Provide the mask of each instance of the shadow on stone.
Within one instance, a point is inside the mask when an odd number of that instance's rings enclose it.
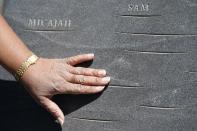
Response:
[[[0,102],[1,106],[0,111],[0,118],[1,130],[6,130],[29,131],[41,131],[45,130],[50,131],[62,131],[61,126],[53,121],[55,121],[55,120],[53,116],[43,108],[36,103],[25,89],[21,84],[15,81],[12,81],[0,80],[0,90],[1,88]],[[66,115],[72,112],[89,103],[99,97],[99,93],[95,95],[58,95],[54,96],[54,100],[60,107],[63,111],[65,115]]]
[[[54,96],[53,101],[54,101],[59,105],[62,110],[65,116],[66,115],[67,115],[89,103],[97,99],[102,93],[96,93],[98,94],[84,95],[60,95]]]
[[[19,83],[15,81],[10,81],[0,80],[0,90],[1,88],[0,102],[1,106],[0,111],[0,120],[1,130],[5,130],[9,131],[13,130],[20,131],[41,131],[45,130],[50,131],[60,131],[62,130],[60,125],[54,122],[54,119],[52,115],[51,115],[43,108],[36,103],[27,92],[20,83]]]
[[[76,67],[86,67],[86,68],[91,66],[93,62],[93,60],[89,61],[87,61],[76,65]]]

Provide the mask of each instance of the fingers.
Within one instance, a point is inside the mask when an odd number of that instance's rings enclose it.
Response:
[[[103,77],[103,78],[91,76],[77,75],[72,75],[70,76],[68,81],[71,83],[86,85],[102,86],[103,86],[109,83],[110,81],[110,77]]]
[[[92,94],[100,92],[106,87],[104,86],[89,86],[78,84],[70,84],[70,89],[65,92],[61,92],[64,94],[64,93],[75,94]]]
[[[106,71],[102,69],[93,69],[89,68],[77,67],[71,67],[70,69],[70,73],[79,75],[92,76],[102,77],[106,76]]]
[[[84,55],[79,55],[67,58],[66,57],[66,61],[69,65],[73,65],[71,66],[87,61],[92,60],[94,58],[94,54],[82,54]]]
[[[105,87],[110,81],[110,77],[105,77],[106,75],[106,71],[101,69],[95,69],[79,67],[73,67],[74,65],[87,61],[91,60],[94,58],[94,54],[85,54],[81,55],[78,55],[73,57],[65,58],[67,64],[65,64],[66,66],[67,71],[66,75],[61,76],[64,78],[65,82],[65,84],[61,84],[58,89],[57,92],[57,94],[88,94],[97,93],[103,90]]]
[[[63,113],[57,104],[51,100],[45,97],[42,97],[41,100],[42,105],[40,105],[47,109],[48,113],[49,112],[58,120],[59,124],[63,125],[64,121],[64,114]]]

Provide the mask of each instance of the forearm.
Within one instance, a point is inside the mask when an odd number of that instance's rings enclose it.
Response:
[[[11,73],[14,74],[16,71],[22,64],[32,53],[24,44],[20,39],[9,26],[5,20],[0,13],[0,64],[5,68]]]

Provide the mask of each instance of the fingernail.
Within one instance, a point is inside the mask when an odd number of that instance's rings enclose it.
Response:
[[[91,53],[87,55],[90,57],[93,57],[94,55],[95,54]]]
[[[101,70],[97,73],[100,75],[106,75],[106,71],[105,70]]]
[[[110,81],[110,77],[105,77],[101,79],[103,80],[101,81],[105,82],[109,82]]]
[[[101,90],[104,89],[105,86],[97,86],[96,88],[97,90]]]
[[[63,119],[62,120],[59,116],[56,121],[55,119],[55,122],[61,124],[59,125],[63,125],[64,122]]]

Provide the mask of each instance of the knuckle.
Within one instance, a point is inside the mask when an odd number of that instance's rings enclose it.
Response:
[[[53,94],[57,94],[61,92],[60,89],[61,88],[58,88],[54,87],[52,91]]]
[[[91,75],[95,74],[93,73],[95,72],[90,69],[86,69],[86,72]]]
[[[79,56],[75,56],[73,57],[72,58],[73,63],[74,62],[78,60],[79,58]]]
[[[73,73],[76,74],[80,74],[81,73],[80,70],[73,70]]]
[[[82,88],[82,85],[80,84],[78,84],[76,89],[77,89],[78,92],[81,92]]]
[[[67,62],[68,63],[76,61],[75,60],[75,58],[74,57],[65,58],[68,60],[66,60]]]
[[[80,67],[81,74],[86,74],[86,72],[84,68]]]
[[[97,78],[93,79],[95,80],[95,83],[100,83],[100,78],[95,77]]]
[[[84,83],[85,85],[85,77],[83,76],[82,75],[79,79],[79,83],[83,85]]]
[[[67,91],[68,82],[65,80],[60,81],[56,82],[57,83],[53,86],[53,90],[51,91],[52,95],[53,93],[54,95],[63,93]]]
[[[82,76],[78,76],[74,75],[75,76],[71,76],[73,77],[71,78],[73,82],[75,82],[79,84],[85,84],[85,77],[81,75]]]
[[[98,76],[100,76],[99,70],[94,70],[94,74]]]
[[[96,75],[98,75],[98,71],[96,70],[91,70],[91,74]]]
[[[75,76],[75,77],[74,81],[79,84],[80,84],[82,80],[81,79],[79,76]]]
[[[70,81],[76,81],[77,77],[76,79],[76,75],[72,74],[70,74],[69,77],[70,77]]]
[[[68,72],[72,74],[73,72],[75,75],[76,70],[71,66],[69,65],[66,67],[67,71]]]
[[[58,114],[58,110],[56,109],[51,109],[51,112],[55,114]]]
[[[83,93],[87,92],[87,88],[89,87],[85,86],[82,86],[81,84],[81,87],[80,92]]]
[[[82,67],[76,67],[76,72],[79,74],[83,74],[84,73]]]
[[[53,86],[52,87],[51,94],[55,94],[53,95],[61,93],[63,91],[63,87],[62,87],[65,83],[66,81],[64,79],[61,81],[57,81],[53,80],[53,85],[52,83]]]
[[[70,62],[74,62],[75,59],[72,57],[70,57],[69,60]]]
[[[55,90],[56,94],[60,94],[64,92],[65,92],[65,88],[62,86],[61,86],[58,88],[53,89]]]
[[[70,58],[64,58],[63,61],[65,61],[68,65]]]

